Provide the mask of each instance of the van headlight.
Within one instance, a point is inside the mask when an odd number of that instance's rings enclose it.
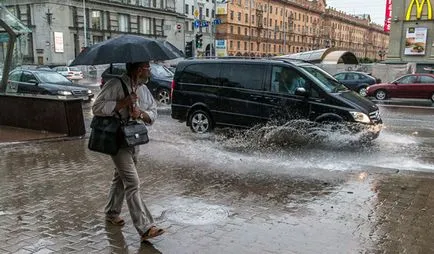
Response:
[[[357,122],[366,123],[370,123],[371,121],[369,117],[365,114],[361,112],[350,112],[350,113],[355,121]]]
[[[72,95],[72,92],[68,91],[65,91],[61,90],[57,92],[59,95],[68,96]]]
[[[92,94],[92,91],[91,90],[87,90],[88,95],[89,94]]]

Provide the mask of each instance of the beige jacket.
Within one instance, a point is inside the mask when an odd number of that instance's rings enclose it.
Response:
[[[94,115],[101,116],[108,116],[117,115],[114,111],[117,101],[122,99],[125,97],[121,82],[118,78],[112,78],[105,84],[96,99],[92,106],[92,111]],[[151,120],[151,124],[153,124],[157,117],[157,106],[156,102],[153,97],[146,85],[141,84],[137,89],[136,93],[138,97],[137,105],[141,111],[146,112],[149,116]],[[128,89],[130,93],[132,92],[131,87],[131,81],[129,77],[125,74],[121,76]],[[128,108],[124,108],[119,111],[123,119],[127,119],[129,117]]]

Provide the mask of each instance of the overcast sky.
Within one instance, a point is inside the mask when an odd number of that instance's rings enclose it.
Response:
[[[326,0],[327,7],[333,7],[339,10],[341,10],[349,14],[369,14],[371,17],[371,21],[378,24],[382,25],[384,24],[386,0]]]

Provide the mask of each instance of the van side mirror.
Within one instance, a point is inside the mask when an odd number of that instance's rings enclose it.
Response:
[[[296,87],[295,94],[296,95],[307,97],[309,95],[307,91],[304,87],[298,87],[297,89]]]
[[[32,79],[28,80],[28,83],[34,83],[36,86],[38,83],[39,82],[35,79]]]

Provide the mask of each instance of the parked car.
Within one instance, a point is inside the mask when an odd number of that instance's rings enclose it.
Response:
[[[366,96],[366,90],[368,86],[378,83],[382,83],[380,79],[376,78],[371,75],[367,73],[354,71],[347,71],[343,72],[340,72],[333,75],[338,81],[342,83],[350,89],[357,92],[363,96]]]
[[[367,95],[373,97],[378,100],[383,100],[393,98],[404,98],[425,99],[429,99],[434,102],[434,74],[422,73],[418,74],[411,74],[402,76],[395,80],[389,83],[383,83],[369,86],[367,91]]]
[[[371,140],[379,136],[382,121],[380,117],[378,107],[371,101],[349,90],[330,75],[319,67],[305,62],[292,60],[238,59],[204,59],[200,60],[186,60],[178,63],[172,85],[172,94],[171,117],[187,124],[193,132],[202,133],[210,131],[216,126],[249,127],[259,123],[264,123],[270,120],[281,119],[285,122],[292,119],[306,119],[317,122],[340,122],[344,121],[361,123],[355,125],[370,133]],[[302,86],[293,88],[295,91],[284,91],[274,87],[280,84],[283,71],[291,74],[291,78],[296,78]]]
[[[79,80],[83,79],[83,74],[81,70],[79,68],[75,67],[61,66],[56,66],[58,67],[54,67],[53,70],[59,73],[65,77],[70,80]]]
[[[173,78],[173,73],[164,66],[154,63],[150,63],[151,71],[151,76],[150,80],[147,84],[148,88],[153,95],[157,102],[165,104],[170,104],[170,93],[171,85]],[[126,72],[125,64],[114,64],[111,69],[109,66],[101,75],[101,88],[107,80],[114,77],[119,76]]]
[[[9,83],[13,82],[16,87],[16,93],[32,94],[51,95],[62,96],[68,98],[78,98],[87,101],[94,97],[94,95],[91,90],[75,85],[69,80],[59,73],[53,71],[37,69],[33,70],[27,69],[15,69],[9,75]]]

